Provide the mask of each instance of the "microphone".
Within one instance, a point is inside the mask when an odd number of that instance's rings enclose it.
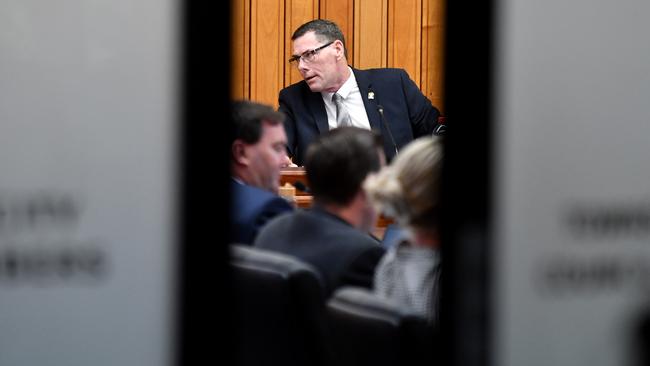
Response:
[[[380,115],[381,120],[384,127],[389,137],[391,143],[396,155],[398,155],[398,148],[392,133],[384,115],[384,108],[379,102],[377,95],[372,88],[369,88],[368,95],[369,99],[375,99],[377,104],[376,103],[377,110]]]
[[[384,111],[383,106],[382,106],[378,104],[377,109],[380,115],[383,124],[387,132],[390,139],[390,141],[395,151],[395,154],[397,157],[398,153],[398,148],[388,124],[384,116]]]
[[[309,188],[303,183],[300,181],[295,181],[293,184],[293,186],[297,189],[306,193],[311,194],[311,192]]]
[[[435,128],[433,134],[434,135],[445,135],[446,131],[446,125],[442,124],[438,124]]]

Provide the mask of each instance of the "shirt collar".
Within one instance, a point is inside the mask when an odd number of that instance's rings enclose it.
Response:
[[[358,87],[354,73],[352,69],[348,66],[350,73],[349,77],[345,82],[339,89],[336,93],[321,92],[327,100],[331,101],[333,94],[338,93],[345,100],[349,94],[356,88]]]

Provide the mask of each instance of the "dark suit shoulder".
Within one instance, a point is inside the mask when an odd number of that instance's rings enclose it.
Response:
[[[264,227],[255,241],[254,246],[287,254],[292,255],[313,265],[319,270],[324,277],[328,293],[339,286],[348,284],[371,287],[375,267],[384,251],[378,241],[369,235],[360,231],[336,216],[317,209],[310,210],[297,210],[292,213],[276,218]]]
[[[326,213],[315,210],[305,210],[301,209],[273,220],[263,229],[256,245],[265,246],[282,246],[292,242],[297,246],[311,246],[315,242],[319,242],[322,250],[327,247],[341,251],[352,253],[361,252],[369,248],[376,247],[381,248],[380,243],[374,238],[369,235],[358,230],[342,220]]]
[[[258,218],[257,223],[264,223],[273,217],[281,213],[286,212],[293,211],[293,207],[289,203],[288,201],[281,197],[277,196],[269,198],[265,201],[261,208],[260,216]]]
[[[370,77],[393,77],[397,78],[408,73],[404,69],[398,68],[375,68],[371,69],[360,70],[354,69],[356,75],[364,75]]]
[[[345,273],[341,280],[341,285],[346,285],[359,286],[368,288],[372,288],[375,269],[385,253],[385,249],[382,246],[372,245],[359,250],[355,257],[351,260]]]
[[[304,80],[297,82],[286,87],[282,89],[281,89],[279,94],[280,98],[287,96],[293,96],[299,94],[301,94],[307,92],[311,92],[307,84]]]
[[[281,214],[292,211],[293,207],[283,198],[270,192],[254,187],[233,182],[231,186],[232,195],[231,210],[231,241],[247,244],[251,244],[260,229],[271,219]]]
[[[234,196],[235,201],[240,200],[251,201],[256,203],[259,205],[265,204],[269,202],[274,202],[276,203],[281,202],[290,207],[290,206],[286,200],[276,194],[273,193],[266,190],[244,184],[233,182],[231,185],[232,192]]]

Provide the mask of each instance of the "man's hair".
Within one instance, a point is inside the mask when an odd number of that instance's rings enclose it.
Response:
[[[262,123],[264,122],[272,125],[276,125],[284,122],[285,117],[283,113],[275,111],[272,107],[262,104],[243,100],[241,101],[235,101],[231,103],[231,116],[233,127],[232,135],[230,141],[230,146],[236,140],[241,140],[248,144],[255,144],[260,140],[262,132]]]
[[[340,40],[343,45],[346,58],[347,58],[347,48],[344,36],[341,30],[334,22],[323,19],[315,19],[300,26],[293,34],[291,40],[293,41],[309,32],[313,31],[319,41],[324,42],[329,42],[337,40]]]
[[[341,127],[331,131],[327,134],[322,136],[311,144],[307,150],[305,161],[305,167],[308,181],[315,200],[319,203],[346,205],[352,200],[361,187],[368,174],[379,170],[381,166],[380,154],[383,153],[381,137],[377,133],[354,127]]]

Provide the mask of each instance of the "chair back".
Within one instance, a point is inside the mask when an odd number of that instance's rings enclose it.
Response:
[[[235,308],[236,348],[235,352],[237,364],[246,366],[267,365],[329,365],[329,351],[327,347],[327,331],[324,318],[324,289],[319,273],[311,266],[293,257],[252,247],[233,244],[231,248],[231,264],[235,300],[234,304]]]
[[[331,339],[333,350],[339,365],[377,366],[386,365],[434,365],[435,353],[434,347],[436,343],[434,326],[428,323],[423,317],[406,313],[387,301],[376,296],[369,289],[353,287],[346,287],[337,290],[327,304],[327,315],[331,331]]]

